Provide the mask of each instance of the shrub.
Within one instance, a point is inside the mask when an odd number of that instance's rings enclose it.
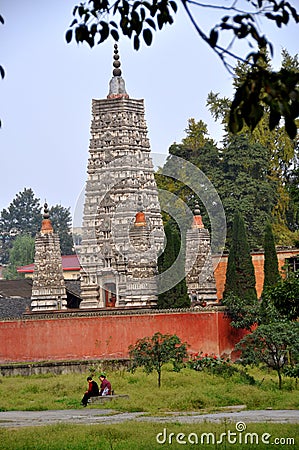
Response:
[[[299,377],[299,365],[298,363],[292,366],[290,365],[285,367],[284,370],[284,375],[288,377],[298,379]]]
[[[211,370],[218,366],[222,365],[226,365],[229,364],[229,358],[218,357],[218,356],[211,354],[213,355],[204,354],[204,356],[202,352],[200,353],[192,354],[188,362],[188,366],[193,369],[197,371],[200,371],[205,369],[209,369]]]
[[[210,355],[201,353],[199,354],[192,354],[187,364],[189,368],[193,369],[197,371],[205,371],[212,374],[221,376],[225,378],[231,377],[236,374],[239,378],[240,382],[247,383],[251,385],[255,384],[255,379],[244,370],[239,368],[232,364],[229,358],[220,357],[215,355]]]

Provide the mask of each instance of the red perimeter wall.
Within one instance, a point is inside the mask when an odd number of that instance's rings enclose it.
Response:
[[[58,317],[57,313],[53,318],[49,318],[49,314],[43,318],[0,321],[0,363],[54,360],[112,359],[128,357],[128,346],[135,343],[137,339],[152,335],[156,332],[177,334],[182,341],[189,343],[189,352],[201,352],[219,355],[225,354],[230,355],[235,345],[242,337],[242,332],[232,329],[229,320],[222,311],[204,311],[206,312],[150,313],[126,315],[112,315],[73,317]]]

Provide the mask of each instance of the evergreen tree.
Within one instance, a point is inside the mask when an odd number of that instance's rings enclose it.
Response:
[[[208,139],[208,131],[207,124],[200,120],[197,123],[194,118],[188,119],[188,126],[185,130],[186,134],[186,137],[182,139],[182,145],[185,147],[195,151],[204,146]]]
[[[269,125],[275,118],[276,114],[271,115],[261,100],[261,104],[265,109],[265,114],[253,132],[246,125],[242,130],[243,136],[247,138],[250,149],[258,146],[262,155],[264,150],[267,163],[264,167],[264,173],[270,184],[274,195],[271,201],[271,217],[267,210],[268,221],[272,222],[274,234],[278,237],[277,244],[295,245],[299,237],[294,233],[297,229],[296,222],[298,204],[294,195],[293,185],[294,177],[289,185],[290,177],[298,167],[298,135],[292,140],[280,122],[271,130]],[[221,98],[218,94],[210,93],[207,102],[208,107],[216,121],[220,121],[223,125],[226,133],[224,153],[227,147],[237,139],[238,135],[232,136],[229,132],[229,113],[231,106],[231,101],[227,98]],[[297,54],[293,58],[286,50],[282,50],[282,71],[291,71],[296,75],[299,71],[299,63]],[[254,239],[252,239],[252,232],[249,227],[250,222],[244,213],[244,220],[247,226],[249,242],[251,246],[261,245],[258,235],[262,237],[265,224],[265,217],[256,221],[260,230],[256,229]],[[234,88],[238,89],[251,69],[247,64],[239,62],[235,69]],[[263,50],[264,56],[258,64],[266,70],[271,70],[268,56]],[[238,147],[233,145],[229,158],[230,162],[238,158]],[[255,159],[256,153],[249,152],[249,158]],[[224,200],[228,194],[220,192],[220,194]],[[258,210],[263,207],[259,201]],[[228,221],[230,220],[230,213],[227,213]],[[267,199],[262,204],[266,205]],[[269,95],[265,93],[264,98]]]
[[[9,261],[9,252],[13,245],[16,236],[23,235],[27,235],[35,238],[36,234],[40,229],[42,221],[42,209],[40,205],[40,201],[35,195],[31,188],[25,188],[22,192],[18,193],[7,209],[3,209],[1,213],[0,224],[0,262],[6,265]],[[70,209],[57,204],[50,209],[50,216],[54,231],[59,234],[61,247],[61,253],[65,255],[73,253],[73,241],[71,231],[71,218]]]
[[[264,277],[263,292],[267,288],[276,284],[280,280],[280,276],[278,268],[278,260],[276,252],[274,238],[271,225],[272,224],[268,223],[265,230],[264,245]]]
[[[186,137],[182,139],[182,144],[172,144],[169,149],[169,155],[163,169],[165,171],[172,174],[172,178],[161,175],[161,170],[158,170],[155,176],[158,188],[173,193],[187,205],[192,208],[196,201],[199,202],[204,223],[209,230],[210,228],[210,220],[205,207],[200,198],[195,197],[194,193],[188,185],[188,181],[184,183],[178,180],[188,180],[192,182],[197,175],[189,172],[183,164],[178,170],[178,165],[176,157],[182,158],[193,164],[200,169],[203,173],[216,187],[221,184],[223,176],[220,163],[221,159],[219,150],[213,140],[208,137],[207,125],[202,121],[197,122],[193,119],[189,119],[188,124],[188,128],[185,129]],[[185,209],[182,209],[182,214],[179,214],[181,227],[187,230],[190,226],[191,222],[187,216]],[[209,204],[213,204],[213,199],[212,197]],[[208,193],[204,192],[207,198]]]
[[[186,283],[184,275],[184,258],[179,254],[181,242],[178,233],[173,228],[169,222],[167,222],[164,229],[167,242],[163,254],[160,255],[158,259],[158,267],[160,275],[166,272],[163,276],[162,281],[163,284],[163,277],[167,284],[175,284],[172,288],[165,292],[159,294],[158,298],[157,307],[161,309],[174,308],[182,308],[190,306],[190,300],[187,291]],[[172,274],[167,274],[166,271],[172,267],[179,255],[180,260],[176,266],[178,270],[172,270]],[[160,281],[159,289],[164,288]],[[182,281],[177,282],[180,278]]]
[[[234,213],[237,208],[241,213],[246,225],[247,237],[251,249],[263,246],[263,240],[264,230],[267,222],[271,220],[273,207],[275,207],[278,195],[277,190],[277,184],[268,176],[270,165],[270,155],[266,148],[257,143],[251,143],[248,137],[243,134],[226,138],[222,154],[221,168],[222,170],[222,178],[221,182],[216,188],[222,200],[226,216],[228,228],[228,243],[230,243],[232,232],[232,224],[234,217]]]
[[[49,213],[51,222],[54,230],[59,236],[60,240],[61,254],[66,255],[73,254],[74,252],[73,245],[74,247],[73,240],[71,230],[71,219],[70,208],[66,208],[60,205],[57,205],[50,208]]]
[[[255,279],[254,268],[251,257],[244,224],[244,221],[239,211],[236,211],[233,222],[232,239],[229,254],[226,275],[225,289],[223,294],[224,298],[232,294],[244,300],[249,304],[256,302],[257,297],[255,285]]]
[[[0,223],[1,231],[5,231],[10,232],[13,228],[19,233],[27,234],[33,237],[35,236],[40,227],[42,217],[41,212],[40,200],[36,198],[32,188],[22,190],[24,191],[18,193],[15,198],[9,206],[7,210],[5,208],[1,213],[1,218]]]
[[[288,227],[294,234],[295,245],[298,246],[299,244],[299,163],[298,159],[294,164],[293,168],[290,172],[286,186],[289,196],[290,202],[289,200],[288,208],[286,213],[287,219],[287,223]]]
[[[15,239],[12,247],[9,253],[9,263],[7,268],[5,269],[4,276],[7,279],[16,279],[24,277],[16,271],[17,267],[33,263],[34,261],[34,249],[35,245],[34,238],[27,234],[25,235],[18,235]]]
[[[263,235],[266,223],[272,219],[272,212],[276,205],[279,196],[277,190],[278,182],[269,174],[271,170],[271,155],[268,149],[256,142],[252,142],[249,136],[245,134],[241,134],[234,136],[228,135],[224,141],[224,146],[221,151],[211,139],[207,137],[206,125],[201,121],[197,123],[191,118],[186,130],[187,136],[183,139],[181,144],[174,144],[169,148],[170,155],[165,164],[164,169],[172,171],[172,155],[183,158],[197,167],[205,174],[212,183],[220,197],[225,211],[228,228],[228,245],[231,238],[234,211],[238,208],[242,214],[246,225],[248,241],[251,248],[261,247],[263,243]],[[200,205],[204,222],[207,228],[210,229],[210,219],[200,198],[196,199],[190,188],[174,178],[162,177],[158,172],[156,179],[158,187],[174,193],[190,206],[197,200]],[[190,174],[185,173],[183,166],[177,176],[181,179],[189,179]]]
[[[217,191],[222,201],[226,216],[228,228],[228,243],[230,243],[234,213],[237,207],[241,212],[246,224],[248,240],[251,248],[261,247],[263,243],[262,238],[266,223],[271,219],[273,210],[276,204],[278,196],[277,187],[278,183],[269,175],[271,167],[270,154],[266,148],[256,142],[252,142],[246,134],[241,134],[234,136],[228,135],[224,141],[224,146],[221,152],[211,140],[201,141],[203,146],[195,150],[195,146],[191,149],[186,147],[186,143],[190,146],[200,142],[199,136],[194,141],[190,132],[186,138],[182,140],[182,144],[172,145],[169,150],[171,154],[184,158],[201,169],[213,184]],[[182,186],[182,183],[171,180],[162,188],[170,189],[187,203],[192,204],[194,195],[187,186]],[[208,229],[210,220],[199,198],[203,219]],[[172,159],[170,155],[166,164],[170,164]]]
[[[0,260],[2,264],[7,263],[9,258],[9,250],[12,248],[13,242],[17,235],[24,234],[34,237],[40,228],[42,218],[41,211],[41,207],[38,199],[36,198],[32,189],[25,188],[22,192],[18,193],[7,209],[3,209],[1,213],[0,224],[1,247],[0,250]]]
[[[174,155],[185,159],[198,167],[210,179],[212,183],[216,183],[218,180],[219,172],[218,172],[220,161],[220,152],[214,140],[209,137],[207,125],[200,119],[197,123],[193,117],[188,122],[188,127],[185,129],[186,135],[182,140],[181,144],[174,144],[170,146],[169,151],[170,155]]]

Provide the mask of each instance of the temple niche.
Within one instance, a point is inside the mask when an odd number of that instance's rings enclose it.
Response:
[[[210,239],[209,231],[204,226],[200,212],[199,206],[197,203],[195,206],[193,220],[191,228],[186,232],[186,254],[185,267],[187,290],[191,300],[191,306],[202,305],[213,302],[217,302],[217,293],[212,261]]]
[[[79,256],[81,268],[81,293],[82,301],[79,308],[95,308],[129,306],[155,306],[157,301],[157,285],[155,276],[157,272],[157,257],[163,246],[164,232],[148,137],[144,113],[144,100],[129,99],[121,73],[117,44],[114,48],[113,76],[110,82],[108,98],[92,101],[92,111],[91,134],[83,216],[82,241],[79,250]],[[135,218],[142,213],[145,219],[143,225]]]
[[[41,311],[67,309],[67,297],[61,259],[60,242],[58,234],[54,233],[49,214],[47,202],[44,206],[44,213],[40,232],[36,234],[35,243],[35,251],[34,268],[32,289],[31,302],[31,311]]]

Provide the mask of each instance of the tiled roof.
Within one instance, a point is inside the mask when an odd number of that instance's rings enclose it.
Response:
[[[32,279],[21,279],[19,280],[0,280],[0,298],[18,298],[29,299],[31,298],[32,284]]]
[[[30,299],[32,291],[32,279],[27,279],[9,280],[0,280],[0,302],[2,298],[6,299],[11,298],[13,299],[16,298]],[[65,280],[66,290],[74,295],[80,297],[81,289],[81,285],[80,280]]]
[[[19,298],[0,298],[0,320],[3,319],[12,319],[21,318],[24,312],[25,313],[27,309],[28,310],[30,309],[31,299]]]
[[[32,279],[20,279],[18,280],[0,280],[0,319],[9,319],[20,318],[26,310],[30,310],[32,286]],[[67,294],[73,296],[80,298],[81,289],[79,280],[65,280]]]
[[[80,268],[80,264],[78,258],[79,257],[75,254],[71,255],[63,255],[62,258],[62,267],[64,271],[78,270],[79,272]],[[31,264],[23,266],[17,268],[18,273],[30,273],[34,272],[34,263]]]
[[[24,312],[30,307],[31,300],[32,280],[28,279],[22,279],[20,280],[0,280],[0,319],[7,318],[17,318],[21,317]]]
[[[63,270],[80,270],[80,265],[78,257],[75,253],[74,255],[66,255],[62,256],[62,264]]]

